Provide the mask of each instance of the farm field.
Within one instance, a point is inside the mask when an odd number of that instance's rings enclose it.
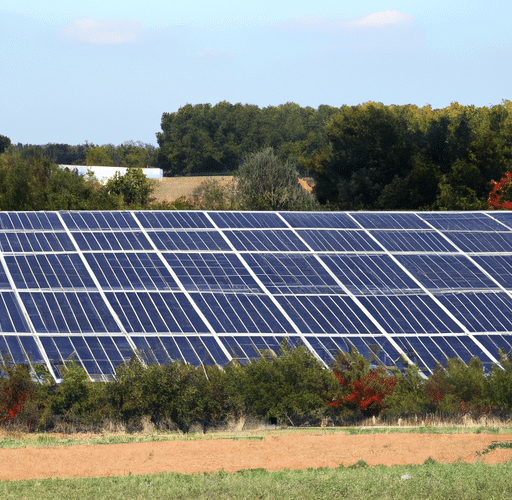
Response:
[[[341,498],[380,499],[485,499],[512,498],[512,429],[417,428],[408,430],[379,428],[368,430],[355,429],[319,429],[245,432],[233,434],[114,435],[110,436],[79,434],[70,436],[32,435],[0,435],[0,499],[12,499],[107,498],[128,500],[139,498],[213,498],[305,498],[326,499]]]
[[[154,181],[155,185],[155,188],[152,195],[155,199],[156,202],[172,202],[179,198],[188,198],[193,194],[194,190],[207,180],[215,179],[221,184],[226,185],[232,182],[233,176],[217,176],[213,177],[209,176],[184,176],[182,177],[166,177]]]
[[[335,468],[342,464],[349,467],[363,460],[370,466],[423,464],[427,459],[446,464],[457,462],[494,464],[508,462],[512,457],[512,448],[486,449],[494,443],[512,443],[512,432],[504,434],[482,433],[453,433],[385,432],[362,434],[348,434],[344,432],[326,432],[320,429],[316,432],[312,431],[242,433],[224,437],[220,433],[209,439],[187,436],[162,436],[153,440],[128,443],[100,444],[82,435],[73,446],[59,446],[59,439],[43,438],[22,443],[22,447],[16,447],[16,439],[4,438],[4,447],[0,448],[0,480],[16,480],[48,478],[118,476],[167,472],[196,473],[234,472],[244,469],[265,469],[271,471],[284,469]],[[63,438],[61,443],[69,445],[70,441]]]

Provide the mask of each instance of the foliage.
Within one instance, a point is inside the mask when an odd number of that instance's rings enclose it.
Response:
[[[491,181],[492,188],[489,194],[488,201],[488,205],[490,209],[512,209],[512,176],[510,172],[506,172],[504,176],[498,181]]]
[[[236,173],[238,181],[236,189],[236,199],[241,209],[250,210],[310,210],[316,208],[316,200],[311,194],[302,188],[298,182],[298,173],[296,167],[289,161],[283,161],[279,160],[271,147],[258,152],[250,154],[241,165]]]
[[[336,381],[331,371],[325,369],[322,365],[304,345],[292,348],[283,341],[278,355],[274,356],[264,352],[258,359],[250,361],[244,368],[242,385],[246,403],[246,408],[249,413],[267,418],[272,417],[286,423],[312,418],[317,420],[327,410],[329,401],[337,394]]]
[[[487,391],[487,386],[488,382],[484,374],[481,361],[477,358],[472,358],[467,365],[457,358],[451,358],[446,361],[446,367],[438,365],[425,384],[425,393],[433,405],[442,412],[450,414],[459,413],[465,414],[474,411],[480,412],[484,404],[483,398]]]
[[[354,349],[349,353],[339,352],[333,364],[333,371],[342,391],[342,397],[334,399],[328,404],[332,407],[352,411],[361,412],[365,417],[377,415],[384,409],[384,398],[392,392],[397,379],[382,366],[371,368],[370,361],[365,358]]]
[[[11,141],[8,137],[1,135],[0,136],[0,154],[1,154],[11,145]]]
[[[500,366],[492,366],[485,389],[485,399],[487,403],[502,408],[508,412],[512,411],[512,353],[507,353],[503,350],[500,350]]]
[[[222,184],[217,179],[213,178],[200,183],[202,184],[196,188],[192,194],[191,201],[194,207],[206,210],[226,210],[235,209],[236,183],[226,186]]]
[[[103,422],[124,426],[129,431],[142,429],[143,421],[148,418],[158,429],[178,429],[187,433],[195,423],[205,430],[223,425],[231,419],[250,415],[264,419],[272,418],[284,425],[317,424],[324,418],[337,420],[341,417],[403,416],[439,412],[457,417],[470,414],[474,418],[492,413],[505,415],[512,410],[512,363],[510,354],[501,353],[501,366],[494,366],[486,379],[481,362],[475,358],[465,364],[457,358],[448,359],[445,366],[438,365],[429,378],[423,378],[416,366],[403,361],[403,370],[389,370],[381,365],[375,366],[375,356],[367,359],[354,349],[349,353],[339,352],[330,371],[303,345],[292,347],[284,340],[278,353],[262,351],[260,357],[241,364],[235,361],[222,368],[215,366],[194,366],[177,361],[163,365],[155,364],[153,354],[142,352],[117,368],[115,378],[107,382],[91,382],[84,369],[71,360],[59,369],[62,380],[58,385],[42,367],[4,364],[0,383],[0,425],[8,427],[15,425],[30,430],[71,429],[100,429]]]
[[[303,108],[293,102],[275,107],[260,108],[253,105],[231,104],[224,101],[213,106],[209,104],[185,105],[175,113],[164,113],[161,122],[162,132],[157,133],[157,140],[160,147],[158,153],[158,164],[169,175],[234,171],[247,154],[269,147],[274,148],[278,157],[282,160],[301,161],[311,154],[315,153],[326,144],[323,128],[330,114],[331,107],[321,106],[317,111],[309,107]]]
[[[410,415],[419,414],[435,410],[434,406],[429,399],[425,391],[425,385],[426,381],[421,375],[418,366],[414,364],[410,364],[403,360],[404,370],[394,370],[395,384],[391,393],[387,394],[383,400],[384,414],[388,414],[401,417]]]
[[[28,365],[18,365],[2,364],[1,371],[5,374],[0,379],[0,423],[3,424],[14,419],[17,414],[21,412],[27,400],[32,397],[36,390],[36,386],[31,377]]]
[[[107,181],[105,188],[108,193],[118,196],[122,196],[125,204],[132,209],[142,208],[146,208],[151,200],[151,195],[154,189],[154,185],[152,181],[146,177],[141,168],[129,168],[124,176],[117,171],[114,176]]]

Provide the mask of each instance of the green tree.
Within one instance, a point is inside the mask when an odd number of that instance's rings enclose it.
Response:
[[[105,186],[108,193],[122,196],[126,205],[132,208],[140,207],[145,208],[151,202],[151,195],[154,189],[154,183],[146,177],[141,168],[129,168],[124,176],[118,172],[111,178],[107,182]]]
[[[1,135],[0,136],[0,154],[1,154],[11,145],[11,141],[8,137]]]
[[[91,166],[113,166],[114,163],[113,160],[109,154],[106,146],[95,146],[88,148],[86,155],[86,165]]]
[[[292,348],[284,341],[277,356],[264,353],[256,360],[251,360],[244,368],[243,388],[248,412],[266,418],[272,417],[282,421],[295,424],[307,419],[319,419],[328,408],[328,404],[337,393],[337,383],[332,371],[325,369],[322,365],[304,345]]]
[[[236,173],[237,180],[236,199],[241,209],[248,210],[309,210],[317,208],[317,204],[313,195],[302,188],[298,182],[298,173],[295,165],[288,161],[282,161],[278,159],[270,147],[261,151],[248,155]]]
[[[419,147],[421,132],[408,107],[387,107],[379,103],[367,103],[360,106],[344,106],[330,120],[325,129],[329,143],[329,154],[318,167],[315,191],[321,203],[329,202],[338,206],[342,209],[356,209],[373,208],[384,187],[391,182],[395,176],[402,178],[408,174],[414,165],[414,159]]]

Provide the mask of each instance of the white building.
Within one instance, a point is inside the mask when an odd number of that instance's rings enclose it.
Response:
[[[120,175],[125,175],[128,169],[125,167],[97,166],[67,165],[58,165],[63,169],[67,168],[70,170],[77,170],[80,175],[86,175],[88,172],[92,172],[95,178],[102,182],[104,182],[113,177],[118,171]],[[148,179],[163,179],[163,170],[158,168],[142,168],[142,170]]]

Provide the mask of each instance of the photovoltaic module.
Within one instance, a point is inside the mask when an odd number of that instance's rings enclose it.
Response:
[[[456,356],[466,362],[475,356],[481,359],[486,370],[499,361],[499,350],[512,351],[512,212],[336,212],[78,211],[74,212],[0,212],[0,351],[3,361],[45,365],[58,381],[63,362],[73,357],[95,381],[111,379],[117,366],[137,354],[145,363],[179,360],[196,365],[227,365],[232,359],[243,363],[269,349],[277,352],[284,337],[292,345],[305,345],[328,367],[339,350],[355,349],[385,367],[399,366],[403,358],[418,365],[425,374],[431,373],[437,363]]]

